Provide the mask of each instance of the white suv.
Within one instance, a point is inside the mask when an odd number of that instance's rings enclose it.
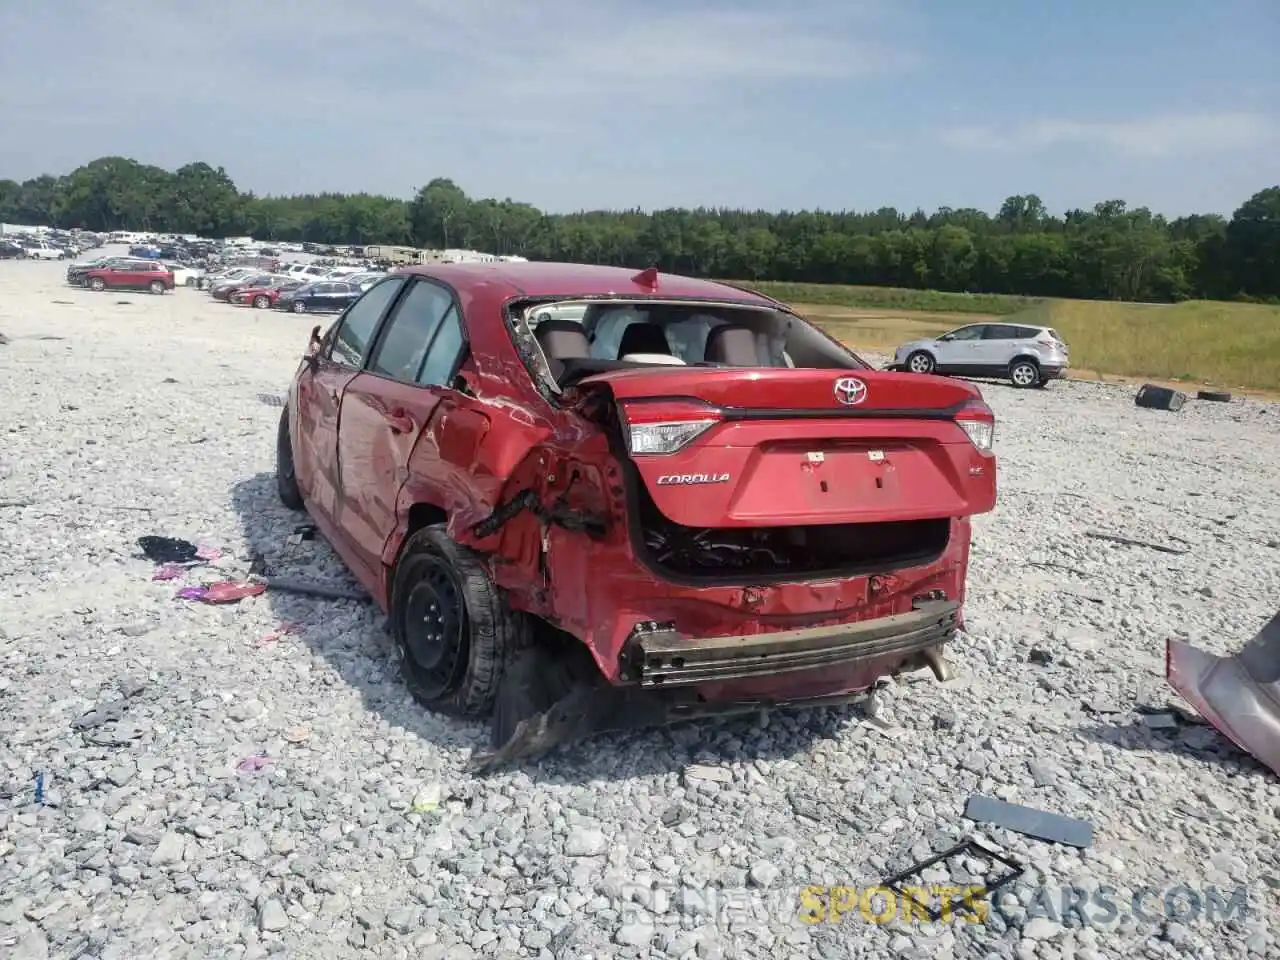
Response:
[[[1048,327],[996,322],[967,325],[933,339],[916,340],[900,346],[889,369],[924,374],[937,374],[1006,379],[1019,388],[1042,387],[1051,380],[1062,377],[1068,366],[1069,349],[1054,329]]]

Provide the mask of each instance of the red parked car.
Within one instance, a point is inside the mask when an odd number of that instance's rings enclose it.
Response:
[[[277,286],[253,286],[237,290],[231,297],[232,302],[250,305],[259,309],[267,309],[273,307],[283,292],[296,290],[303,285],[301,281],[286,281]]]
[[[136,261],[97,267],[84,272],[81,283],[97,292],[109,289],[125,289],[148,290],[154,294],[162,294],[175,288],[175,280],[173,272],[160,263]]]
[[[482,765],[533,754],[579,734],[767,705],[845,701],[887,674],[926,666],[945,678],[944,646],[961,626],[972,515],[992,510],[996,497],[993,414],[973,384],[936,377],[878,371],[779,302],[729,285],[626,269],[533,262],[408,267],[371,287],[322,337],[319,326],[291,385],[278,430],[278,489],[286,506],[305,509],[388,615],[408,688],[427,708],[458,715],[492,715],[495,752]]]

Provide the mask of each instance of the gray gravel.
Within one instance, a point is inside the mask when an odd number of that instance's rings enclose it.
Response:
[[[256,550],[293,575],[347,578],[323,542],[286,543],[298,519],[278,506],[271,487],[275,406],[305,343],[310,320],[212,304],[200,293],[97,295],[62,286],[62,264],[0,263],[0,401],[0,501],[32,501],[0,511],[0,957],[32,957],[623,957],[1255,957],[1279,955],[1278,781],[1211,731],[1180,716],[1161,677],[1164,638],[1178,636],[1222,653],[1239,647],[1280,604],[1280,408],[1257,402],[1193,403],[1177,416],[1135,409],[1130,388],[1064,382],[1039,393],[983,387],[999,418],[1001,506],[975,525],[966,635],[954,647],[961,677],[944,686],[918,676],[883,688],[872,705],[605,738],[524,769],[476,781],[462,770],[486,732],[428,714],[412,704],[396,675],[383,619],[367,604],[271,594],[219,609],[173,599],[183,581],[155,582],[133,543],[150,532],[220,547],[225,574],[243,573]],[[1029,865],[987,923],[865,923],[854,909],[839,924],[798,922],[804,885],[866,884],[969,835]],[[1088,819],[1097,827],[1094,847],[1076,852],[963,821],[964,801],[975,791]],[[1247,916],[1143,921],[1125,909],[1135,888],[1248,888]],[[1038,886],[1115,887],[1121,916],[1107,925],[1036,910]],[[1093,530],[1188,548],[1173,555],[1088,538]],[[964,882],[984,866],[969,860],[924,879]],[[112,720],[76,731],[75,719],[102,706]]]

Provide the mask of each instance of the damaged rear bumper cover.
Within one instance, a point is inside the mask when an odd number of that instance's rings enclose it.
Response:
[[[1221,657],[1179,641],[1168,640],[1166,650],[1166,676],[1170,685],[1219,731],[1274,772],[1280,775],[1280,614],[1276,614],[1235,656]]]
[[[826,668],[889,657],[907,658],[934,651],[954,638],[959,626],[960,604],[941,600],[924,602],[911,612],[858,622],[746,636],[726,636],[694,639],[685,637],[668,626],[654,623],[639,625],[624,648],[624,678],[644,688],[665,689]],[[930,662],[936,673],[941,668]]]

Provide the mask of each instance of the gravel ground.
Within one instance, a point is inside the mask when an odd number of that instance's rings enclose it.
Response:
[[[369,605],[269,594],[223,608],[184,603],[136,552],[136,537],[161,533],[223,548],[222,570],[242,574],[254,550],[299,575],[341,576],[341,565],[322,542],[286,543],[297,519],[276,503],[271,478],[277,398],[302,351],[311,321],[217,304],[189,289],[162,297],[66,289],[60,264],[0,263],[0,386],[5,410],[0,479],[0,515],[0,955],[7,957],[419,957],[1231,957],[1280,955],[1278,779],[1202,725],[1144,714],[1173,700],[1161,677],[1164,638],[1178,636],[1222,653],[1236,649],[1280,606],[1280,407],[1247,401],[1191,404],[1178,415],[1135,409],[1130,388],[1068,382],[1025,394],[997,384],[983,389],[997,413],[1002,493],[998,511],[977,521],[966,634],[954,648],[960,676],[946,685],[917,677],[885,687],[865,705],[607,738],[480,781],[462,771],[486,731],[433,716],[413,705],[396,675],[383,619]],[[970,835],[1028,865],[985,923],[868,923],[854,908],[838,923],[797,920],[804,885],[865,885]],[[961,818],[969,794],[991,795],[1091,820],[1096,841],[1084,852],[1031,840]],[[1164,890],[1247,889],[1245,914],[1163,918]],[[1062,916],[1060,889],[1114,887],[1119,915]],[[124,696],[120,718],[81,732],[72,725],[86,710]],[[1094,530],[1186,548],[1176,555],[1091,539]],[[983,866],[969,859],[924,880],[965,882]],[[1132,892],[1145,887],[1147,920],[1130,910]]]

